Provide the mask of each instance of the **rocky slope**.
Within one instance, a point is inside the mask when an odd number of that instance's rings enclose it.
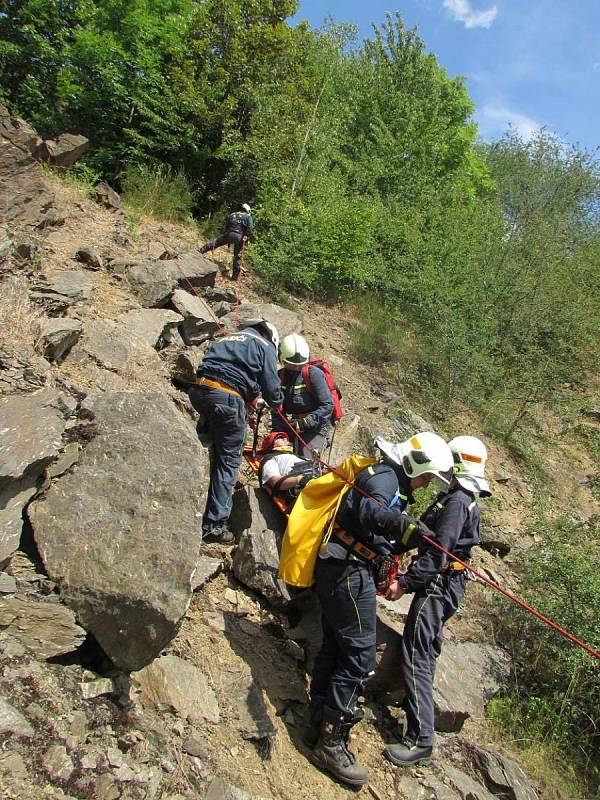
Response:
[[[239,544],[230,550],[201,544],[200,523],[208,460],[194,433],[194,414],[184,392],[211,337],[246,316],[264,313],[285,333],[302,330],[335,367],[348,410],[331,458],[336,461],[375,431],[401,436],[428,424],[402,403],[402,393],[367,367],[355,368],[345,350],[348,321],[344,313],[312,305],[301,315],[263,301],[247,276],[239,299],[214,262],[198,255],[192,230],[145,220],[131,232],[117,194],[102,185],[93,200],[42,170],[40,159],[62,168],[73,161],[85,145],[77,136],[43,144],[34,130],[1,112],[0,127],[0,439],[0,787],[5,798],[170,798],[342,798],[354,794],[311,767],[300,738],[306,709],[307,673],[319,642],[318,608],[310,591],[291,596],[276,580],[277,548],[283,522],[246,474],[236,492],[234,519]],[[469,602],[448,628],[435,691],[440,750],[433,768],[400,772],[381,758],[382,747],[399,733],[401,687],[395,665],[407,604],[381,602],[379,613],[379,668],[365,701],[366,718],[352,744],[372,775],[368,792],[376,798],[492,799],[532,800],[539,796],[513,757],[494,746],[483,721],[485,705],[511,669],[507,653],[485,639],[485,623],[476,612],[483,588],[472,585]],[[510,552],[519,543],[514,524],[528,490],[507,453],[491,449],[499,496],[478,561],[491,575],[511,581]]]

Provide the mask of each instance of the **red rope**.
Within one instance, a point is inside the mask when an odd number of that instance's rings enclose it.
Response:
[[[553,620],[530,606],[511,592],[492,580],[476,569],[465,562],[445,548],[439,543],[427,535],[421,534],[422,538],[429,544],[443,553],[467,569],[484,583],[500,592],[536,618],[550,627],[595,658],[600,661],[600,652],[576,637]],[[354,481],[350,481],[323,460],[315,449],[305,442],[296,429],[278,409],[277,412],[286,425],[305,447],[311,450],[318,461],[339,477],[352,488],[381,506],[386,507],[379,499],[373,497],[356,485]]]

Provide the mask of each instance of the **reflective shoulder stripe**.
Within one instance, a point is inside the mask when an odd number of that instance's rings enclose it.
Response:
[[[401,540],[404,545],[407,546],[409,542],[411,535],[416,528],[416,526],[414,523],[410,523],[407,529],[403,535]]]
[[[369,474],[371,475],[375,475],[375,472],[372,466],[369,466],[367,469]]]
[[[477,505],[477,503],[475,499],[468,507],[468,511],[471,512]]]
[[[438,509],[443,509],[444,505],[445,504],[441,502],[437,502],[434,507]]]

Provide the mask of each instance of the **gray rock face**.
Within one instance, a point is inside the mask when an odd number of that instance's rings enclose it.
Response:
[[[177,327],[182,320],[182,316],[173,311],[166,309],[140,309],[130,311],[120,317],[118,323],[127,330],[135,337],[143,341],[152,348],[159,349],[170,343],[178,336]]]
[[[205,351],[205,347],[190,347],[183,351],[161,351],[160,356],[169,372],[171,379],[185,385],[190,385],[195,381],[197,368],[201,361]]]
[[[183,317],[184,321],[180,328],[181,335],[186,345],[191,346],[198,345],[212,337],[219,330],[220,326],[215,320],[213,313],[205,300],[182,289],[176,289],[171,298],[171,303]]]
[[[196,252],[181,254],[177,259],[153,261],[134,266],[125,272],[125,279],[141,304],[146,307],[160,307],[166,304],[175,288],[179,286],[185,286],[189,287],[188,283],[195,287],[202,286],[214,286],[217,269],[215,265]]]
[[[103,261],[101,256],[95,248],[87,247],[83,247],[76,251],[75,256],[76,260],[83,264],[87,265],[88,268],[92,270],[99,270],[103,268]]]
[[[89,143],[87,137],[77,134],[63,133],[53,140],[45,140],[39,147],[36,153],[36,157],[40,160],[48,163],[54,167],[67,168],[71,167],[84,152],[88,149]]]
[[[230,525],[233,531],[241,535],[233,560],[233,568],[236,578],[242,583],[272,600],[289,599],[289,594],[285,585],[278,580],[279,550],[285,527],[285,518],[272,502],[264,491],[255,487],[248,486],[235,493]]]
[[[43,320],[40,326],[40,340],[43,354],[50,361],[60,361],[78,340],[83,328],[82,324],[78,319],[62,318],[50,318]]]
[[[22,510],[38,490],[45,467],[57,456],[61,448],[61,437],[66,425],[64,407],[61,403],[61,394],[53,390],[45,389],[30,395],[0,397],[0,498],[0,564],[4,561],[17,549],[22,529]]]
[[[193,722],[207,721],[218,724],[220,718],[219,707],[215,696],[205,676],[197,667],[174,655],[170,654],[157,659],[142,670],[132,675],[132,680],[141,687],[141,703],[148,707],[173,709],[178,715]]]
[[[6,258],[10,255],[12,248],[12,244],[6,228],[0,225],[0,261]]]
[[[43,660],[75,650],[85,639],[85,631],[75,623],[75,615],[72,611],[59,603],[47,602],[36,602],[29,599],[14,598],[4,600],[0,599],[0,628],[7,630],[19,643],[33,653],[37,659]]]
[[[125,670],[140,669],[150,662],[174,636],[191,598],[191,580],[197,563],[200,540],[199,523],[202,502],[198,495],[204,479],[204,454],[192,427],[163,394],[106,392],[89,395],[84,408],[95,416],[99,434],[86,446],[74,471],[54,481],[44,497],[29,509],[35,540],[49,576],[58,583],[64,601],[75,610],[80,623],[93,635],[116,665]]]

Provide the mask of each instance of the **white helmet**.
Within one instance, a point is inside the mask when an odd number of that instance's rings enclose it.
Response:
[[[485,497],[491,496],[489,484],[484,476],[485,466],[487,459],[487,450],[482,441],[475,437],[467,435],[454,437],[448,444],[454,458],[454,475],[461,486],[467,490]]]
[[[242,325],[242,327],[254,327],[266,336],[273,344],[278,351],[279,345],[279,335],[276,327],[272,324],[262,318],[253,318],[245,321]]]
[[[300,335],[293,333],[288,335],[282,340],[280,348],[280,360],[285,364],[292,366],[299,366],[308,363],[310,353],[307,341]]]
[[[251,208],[249,204],[245,203],[244,202],[241,206],[242,209],[248,213],[251,213]]]
[[[387,441],[380,436],[375,439],[374,444],[379,448],[383,455],[401,467],[409,478],[414,478],[426,473],[430,474],[442,481],[445,485],[449,485],[453,474],[453,456],[447,443],[437,434],[429,432],[419,432],[404,442],[395,444]]]

